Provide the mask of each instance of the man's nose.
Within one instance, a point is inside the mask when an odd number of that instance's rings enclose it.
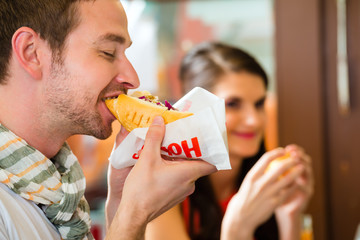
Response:
[[[125,55],[124,57],[120,62],[118,65],[118,70],[119,72],[117,78],[116,76],[116,81],[117,81],[123,85],[124,85],[125,88],[130,89],[134,89],[139,87],[140,86],[140,82],[136,71],[131,63]]]

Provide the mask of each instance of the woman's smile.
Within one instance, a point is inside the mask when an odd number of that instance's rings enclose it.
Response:
[[[244,132],[232,131],[234,132],[230,133],[236,137],[242,138],[245,139],[253,139],[258,135],[254,132]]]

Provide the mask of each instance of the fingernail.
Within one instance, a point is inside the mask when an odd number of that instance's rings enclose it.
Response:
[[[163,118],[160,116],[155,116],[153,120],[152,125],[162,125],[164,122]]]

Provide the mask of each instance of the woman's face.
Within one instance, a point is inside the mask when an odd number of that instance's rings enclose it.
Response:
[[[242,72],[238,73],[229,73],[223,76],[214,87],[212,92],[225,100],[226,112],[226,123],[227,129],[229,150],[230,156],[245,158],[255,155],[258,151],[263,134],[266,120],[264,106],[266,95],[266,89],[263,79],[258,75],[246,72]]]

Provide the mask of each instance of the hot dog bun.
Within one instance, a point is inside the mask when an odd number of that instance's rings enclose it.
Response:
[[[106,105],[115,117],[116,117],[123,127],[129,131],[131,131],[136,128],[141,128],[150,126],[155,116],[159,115],[163,117],[166,124],[194,114],[190,112],[181,112],[176,110],[170,109],[166,106],[158,101],[156,96],[152,96],[148,91],[137,91],[131,96],[123,94],[114,99],[109,99],[105,100]]]

